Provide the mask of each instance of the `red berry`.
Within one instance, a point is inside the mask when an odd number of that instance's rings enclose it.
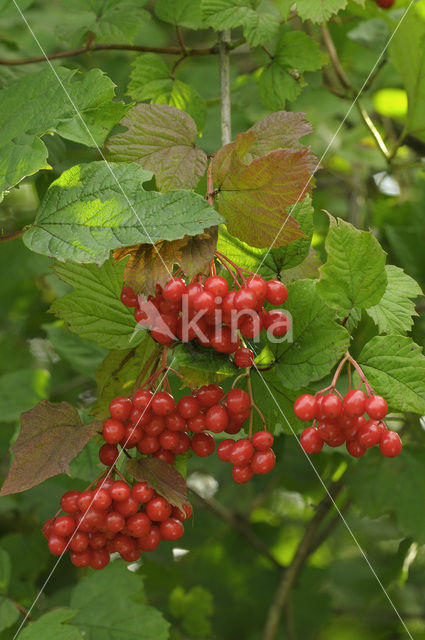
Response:
[[[139,452],[145,455],[149,455],[153,454],[158,451],[160,447],[159,438],[155,436],[151,436],[144,434],[141,439],[137,444],[137,448]]]
[[[59,556],[65,551],[67,544],[66,539],[54,533],[50,536],[48,540],[48,544],[49,550],[52,555]]]
[[[322,440],[326,441],[335,439],[342,431],[336,422],[328,421],[318,422],[317,429],[318,433],[319,433]]]
[[[76,552],[80,552],[88,548],[89,544],[89,538],[88,534],[80,531],[76,531],[70,540],[69,546],[71,550]]]
[[[252,437],[252,442],[256,450],[260,451],[264,451],[271,448],[273,444],[274,440],[273,435],[267,431],[263,430],[255,433]]]
[[[109,410],[111,417],[115,419],[120,421],[124,421],[128,419],[130,415],[132,408],[132,402],[130,398],[124,397],[117,397],[112,400],[109,406]]]
[[[138,560],[140,558],[141,552],[139,549],[135,548],[126,553],[122,553],[120,554],[122,559],[128,562],[134,562]]]
[[[317,402],[315,397],[309,394],[305,394],[296,399],[294,406],[294,413],[300,420],[305,421],[309,421],[314,419],[316,414],[317,406]]]
[[[311,454],[319,453],[323,447],[323,441],[318,431],[313,427],[308,427],[302,432],[300,441],[303,449],[306,453]]]
[[[246,281],[246,286],[249,290],[253,292],[257,300],[257,306],[261,308],[265,302],[267,291],[267,283],[264,279],[257,275],[249,277]]]
[[[242,389],[236,388],[231,390],[227,393],[226,400],[226,404],[229,411],[233,413],[238,413],[246,411],[251,407],[251,401],[249,396],[247,392]]]
[[[92,505],[93,501],[94,493],[90,490],[84,490],[80,495],[78,499],[78,503],[79,509],[83,512],[87,511]]]
[[[182,296],[186,290],[186,285],[183,279],[179,278],[173,278],[172,280],[168,281],[164,287],[163,294],[164,299],[173,302],[181,302]]]
[[[288,331],[290,327],[290,321],[288,316],[282,311],[277,309],[267,312],[266,320],[262,322],[264,322],[264,326],[267,330],[268,334],[275,337],[283,337]]]
[[[254,447],[251,441],[247,439],[242,439],[234,443],[232,449],[230,453],[230,462],[234,465],[243,465],[248,464],[251,460],[254,454]]]
[[[126,448],[129,449],[133,447],[140,441],[144,434],[142,427],[129,424],[126,428],[124,437],[122,441],[122,445]]]
[[[353,416],[357,417],[362,415],[365,411],[366,395],[361,389],[356,389],[348,392],[345,396],[343,402],[343,411],[346,415]]]
[[[258,451],[255,452],[250,465],[253,472],[261,475],[269,473],[273,469],[275,465],[276,459],[275,455],[272,449],[266,449],[268,450]]]
[[[119,532],[124,528],[125,524],[125,519],[121,514],[116,511],[110,511],[106,516],[105,523],[105,527],[107,531],[114,532]]]
[[[173,507],[172,512],[172,517],[179,520],[184,521],[190,518],[192,514],[192,507],[188,504],[184,504],[183,506],[183,510],[180,509],[176,506]]]
[[[382,8],[384,9],[388,9],[392,7],[395,3],[395,0],[375,0],[377,5]]]
[[[269,303],[275,306],[279,305],[284,304],[287,299],[288,293],[286,286],[282,282],[275,280],[269,280],[267,284],[266,298]]]
[[[132,494],[133,498],[137,500],[140,504],[144,504],[148,502],[153,498],[154,494],[154,490],[148,486],[147,482],[137,482],[132,488]]]
[[[82,520],[81,524],[85,524],[81,528],[81,530],[90,532],[97,529],[101,529],[105,524],[106,517],[105,512],[91,508],[83,514]]]
[[[160,496],[156,496],[147,503],[145,508],[146,514],[152,522],[162,522],[168,519],[171,515],[172,509],[170,504],[164,497]]]
[[[345,433],[341,430],[337,430],[339,431],[337,433],[333,435],[333,437],[326,440],[326,444],[331,447],[338,447],[345,443],[346,441],[346,437]]]
[[[136,307],[138,303],[137,295],[136,295],[131,287],[125,286],[122,288],[121,297],[121,301],[125,306],[130,307]]]
[[[64,494],[61,499],[60,504],[63,510],[68,513],[75,513],[79,511],[79,507],[78,502],[81,492],[76,490],[72,491],[69,491]]]
[[[105,534],[101,532],[96,532],[94,533],[90,533],[89,536],[89,544],[92,549],[100,549],[106,546],[107,542],[107,538]]]
[[[75,529],[75,523],[74,518],[70,515],[64,515],[57,518],[54,523],[54,531],[58,536],[62,537],[66,537],[72,534]]]
[[[229,421],[229,416],[226,408],[220,405],[214,405],[208,409],[206,416],[206,423],[207,429],[212,431],[215,433],[219,433],[223,431],[228,425]]]
[[[219,444],[217,448],[217,454],[218,458],[224,462],[230,462],[230,455],[234,444],[234,440],[230,439],[223,439]]]
[[[162,540],[175,541],[179,539],[183,536],[184,532],[184,527],[181,521],[173,518],[169,518],[161,523],[159,528]]]
[[[396,457],[401,453],[402,449],[402,442],[399,436],[396,432],[388,430],[385,434],[382,435],[379,445],[380,450],[382,454],[386,457]]]
[[[235,482],[239,484],[243,484],[248,482],[253,476],[253,471],[250,465],[246,464],[247,465],[239,465],[233,466],[232,471],[232,476]]]
[[[385,429],[382,425],[378,423],[373,420],[369,420],[358,429],[356,438],[360,444],[368,448],[372,447],[378,444]]]
[[[186,302],[189,308],[193,308],[193,303],[195,299],[203,290],[203,288],[201,284],[197,283],[192,283],[188,285],[187,284],[185,295],[186,299],[187,300],[182,303]]]
[[[215,298],[214,294],[207,290],[203,290],[196,295],[193,299],[192,304],[192,310],[199,312],[210,313],[214,311],[216,307]]]
[[[87,567],[90,565],[91,557],[91,552],[90,548],[85,550],[77,551],[74,550],[70,552],[70,559],[73,565],[77,567]]]
[[[148,516],[144,513],[139,512],[129,517],[126,522],[126,526],[128,531],[131,536],[136,537],[142,537],[148,534],[151,528],[151,522]]]
[[[234,362],[237,367],[242,368],[246,368],[251,367],[254,361],[254,354],[252,350],[247,348],[240,348],[235,351],[234,357]]]
[[[168,464],[173,465],[175,460],[174,452],[173,454],[170,450],[160,449],[154,453],[154,457],[168,463]]]
[[[133,398],[133,406],[137,409],[141,409],[145,408],[150,405],[153,397],[153,392],[143,388],[138,390],[135,394]]]
[[[383,397],[378,395],[374,395],[367,398],[365,405],[366,412],[371,419],[378,420],[383,420],[387,414],[388,410],[388,406],[386,401]]]
[[[104,444],[99,451],[99,458],[102,463],[106,466],[112,466],[118,458],[119,454],[118,450],[116,445],[110,444]]]
[[[115,502],[120,502],[126,500],[130,496],[131,492],[130,486],[126,482],[118,480],[114,482],[114,483],[110,490],[110,494],[112,498]]]
[[[242,423],[237,421],[232,417],[228,425],[224,431],[228,434],[234,435],[240,432],[242,428]]]
[[[124,500],[118,502],[114,502],[114,507],[120,514],[126,518],[137,513],[139,508],[139,504],[137,500],[130,495],[129,497]]]
[[[257,299],[255,294],[250,288],[244,287],[235,293],[233,301],[233,305],[236,310],[240,311],[246,309],[255,309],[257,303]]]
[[[324,395],[321,404],[321,410],[325,417],[332,420],[337,418],[341,415],[342,411],[342,403],[339,397],[335,395],[330,393],[331,394]]]
[[[212,384],[210,385],[201,387],[197,392],[197,398],[203,407],[210,407],[220,402],[224,395],[223,389],[217,385]]]
[[[155,394],[152,400],[151,406],[154,413],[158,415],[165,416],[171,413],[175,410],[175,402],[173,397],[169,393],[162,391]]]
[[[200,413],[187,421],[187,426],[188,430],[194,433],[199,433],[207,429],[206,416],[205,414]]]
[[[167,429],[167,430],[163,431],[159,437],[159,442],[161,447],[166,450],[171,450],[178,446],[180,441],[179,434],[178,432],[173,431]]]
[[[116,552],[121,553],[128,553],[132,551],[136,548],[136,544],[135,540],[131,537],[127,535],[121,534],[117,534],[114,540],[114,548]]]
[[[195,416],[199,413],[200,407],[200,403],[198,399],[192,395],[186,395],[179,400],[177,404],[177,410],[183,418],[187,419],[191,418]]]
[[[213,348],[217,351],[221,353],[230,354],[235,352],[238,348],[240,344],[240,340],[237,336],[232,334],[232,330],[226,326],[217,326],[213,331],[210,338],[210,343]]]
[[[186,421],[177,410],[170,414],[165,417],[165,424],[167,428],[172,431],[182,432],[186,430]],[[157,418],[160,419],[159,415]]]
[[[152,526],[150,532],[145,536],[137,540],[138,547],[143,551],[148,552],[154,551],[160,543],[161,539],[160,531],[158,526]]]
[[[158,436],[164,431],[166,423],[168,427],[168,419],[176,415],[180,418],[179,414],[175,412],[166,417],[166,419],[162,416],[153,416],[151,420],[145,425],[143,430],[145,434],[153,436]],[[169,421],[172,422],[172,420]],[[143,437],[143,431],[142,434]]]
[[[211,276],[206,279],[204,285],[204,290],[211,292],[215,296],[223,298],[228,291],[228,283],[224,277],[220,276]]]
[[[151,406],[143,408],[138,409],[134,408],[130,415],[130,420],[133,425],[141,426],[145,426],[153,419],[154,415],[152,411]]]
[[[197,456],[201,457],[205,457],[212,454],[215,449],[215,443],[214,439],[210,434],[204,433],[195,433],[192,437],[191,442],[191,446],[193,451]]]
[[[353,457],[358,458],[362,457],[366,452],[367,448],[363,445],[356,439],[357,438],[353,439],[347,440],[346,445],[347,450],[349,454]]]
[[[180,432],[179,434],[178,432],[179,440],[177,446],[172,449],[172,452],[176,455],[180,455],[187,452],[189,450],[191,442],[189,437],[187,433],[184,433]]]
[[[108,419],[104,422],[102,435],[104,439],[107,443],[116,444],[120,442],[124,436],[125,432],[125,428],[122,422],[114,419]]]
[[[261,318],[255,312],[255,315],[251,315],[247,317],[242,317],[242,318],[239,324],[239,330],[241,334],[244,338],[251,339],[257,337],[260,333],[263,327]]]

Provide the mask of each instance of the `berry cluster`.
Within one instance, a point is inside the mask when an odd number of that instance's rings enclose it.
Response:
[[[227,280],[219,275],[212,275],[202,281],[201,277],[187,285],[182,277],[175,277],[168,281],[163,288],[157,285],[155,296],[149,296],[146,300],[135,294],[131,287],[123,286],[121,300],[125,306],[134,307],[135,320],[141,325],[150,329],[152,337],[161,344],[169,346],[178,340],[185,343],[196,339],[199,344],[225,354],[234,354],[234,360],[237,367],[245,368],[252,365],[254,356],[251,350],[243,347],[241,338],[254,339],[264,328],[271,336],[280,337],[287,333],[289,326],[288,316],[282,311],[277,309],[267,311],[263,306],[267,302],[274,306],[281,305],[286,301],[288,293],[284,284],[276,280],[267,281],[256,274],[246,278],[242,275],[242,284],[235,278],[235,288],[230,290]]]
[[[182,537],[184,533],[183,521],[188,519],[192,513],[191,505],[184,505],[184,511],[172,506],[165,498],[159,495],[144,482],[138,482],[131,487],[127,482],[106,477],[98,482],[94,490],[68,491],[61,497],[61,507],[65,514],[47,520],[42,530],[47,539],[50,552],[56,556],[62,555],[69,548],[71,562],[78,567],[90,566],[95,569],[103,569],[109,562],[111,553],[119,553],[125,561],[134,562],[140,557],[141,553],[155,550],[162,540],[175,541]]]
[[[254,474],[258,474],[263,475],[268,473],[274,468],[276,459],[272,447],[274,439],[272,434],[267,431],[259,431],[254,434],[251,439],[244,438],[237,441],[230,439],[221,440],[217,448],[217,454],[220,460],[225,462],[229,462],[233,465],[232,474],[234,481],[239,484],[243,484],[251,480]]]
[[[142,455],[152,455],[173,465],[176,455],[186,453],[190,448],[196,456],[204,457],[213,453],[215,449],[215,441],[212,435],[206,432],[236,434],[240,431],[244,422],[250,417],[251,403],[249,395],[242,389],[236,388],[229,391],[226,396],[220,386],[212,384],[198,389],[191,394],[183,396],[177,403],[171,394],[165,391],[154,392],[142,387],[131,397],[116,397],[109,405],[110,417],[104,422],[102,435],[105,441],[99,452],[100,461],[107,466],[113,465],[119,454],[118,445],[127,450],[136,448]]]
[[[379,395],[367,396],[362,389],[356,389],[348,392],[343,399],[332,393],[314,396],[307,394],[301,396],[295,401],[294,410],[297,417],[303,421],[314,421],[312,426],[305,429],[301,436],[301,444],[305,452],[309,454],[319,453],[322,449],[325,442],[329,447],[338,447],[345,443],[347,450],[351,456],[358,458],[364,455],[367,449],[378,445],[382,454],[386,457],[394,457],[400,454],[402,447],[401,439],[397,433],[388,429],[383,421],[388,411],[387,401]]]

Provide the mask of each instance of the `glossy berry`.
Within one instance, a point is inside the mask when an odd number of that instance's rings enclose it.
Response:
[[[230,456],[229,461],[234,465],[243,465],[248,464],[251,460],[254,454],[254,447],[251,441],[247,439],[241,439],[233,444],[233,446],[230,452]]]
[[[156,496],[147,503],[145,508],[146,514],[152,522],[162,522],[168,519],[171,515],[172,510],[171,506],[165,498],[161,496]]]
[[[371,419],[378,420],[383,420],[387,414],[388,410],[388,406],[386,400],[381,396],[377,395],[373,395],[366,399],[365,408],[366,412]]]
[[[124,397],[117,397],[112,400],[109,406],[109,411],[111,418],[121,421],[125,421],[129,418],[132,408],[132,402],[130,398]]]
[[[140,504],[144,504],[148,502],[153,498],[154,494],[154,490],[148,486],[147,482],[137,482],[132,488],[132,497],[137,500]]]
[[[224,462],[230,462],[230,455],[234,444],[234,440],[230,439],[223,439],[217,447],[217,455],[220,460]]]
[[[167,450],[171,450],[178,446],[180,441],[179,434],[178,432],[169,430],[167,429],[162,432],[159,437],[160,448]]]
[[[217,385],[212,384],[210,385],[201,387],[197,392],[197,398],[202,406],[207,408],[219,403],[224,396],[224,392],[222,388]]]
[[[144,513],[139,512],[129,517],[126,522],[126,526],[128,531],[131,536],[136,537],[142,537],[148,534],[151,528],[151,521],[148,516]]]
[[[138,302],[137,296],[134,292],[132,288],[127,286],[122,287],[121,298],[121,302],[126,306],[130,308],[135,307],[137,306]]]
[[[126,518],[138,512],[139,506],[139,502],[130,495],[129,497],[124,500],[118,502],[114,502],[114,507],[122,516]]]
[[[247,288],[251,290],[254,294],[257,300],[258,304],[257,306],[260,308],[262,307],[266,299],[267,291],[267,283],[264,279],[257,275],[249,277],[246,281]]]
[[[204,285],[204,289],[211,292],[214,296],[223,298],[228,291],[229,285],[225,278],[221,276],[211,276],[206,279]]]
[[[330,421],[322,421],[317,424],[317,430],[323,440],[327,442],[336,439],[342,431],[338,424],[334,422]]]
[[[233,301],[234,308],[239,311],[246,309],[253,309],[256,307],[257,301],[256,297],[253,291],[247,287],[243,287],[238,291],[235,294]]]
[[[118,458],[119,453],[116,445],[110,444],[104,444],[99,451],[99,458],[102,463],[106,466],[112,466]]]
[[[110,444],[116,444],[120,442],[123,438],[125,433],[125,428],[122,422],[114,419],[107,419],[104,423],[103,428],[102,435],[105,441]]]
[[[273,444],[274,440],[273,435],[267,431],[263,430],[255,433],[252,437],[252,443],[255,449],[259,451],[264,451],[271,448]]]
[[[173,518],[169,518],[161,523],[159,527],[161,538],[168,541],[175,541],[181,538],[184,534],[184,527],[181,521]]]
[[[358,442],[367,448],[373,447],[379,443],[384,429],[383,425],[372,420],[369,420],[363,425],[359,428],[357,433],[356,438]]]
[[[145,408],[150,405],[152,400],[153,396],[152,392],[146,389],[139,389],[135,394],[133,398],[133,406],[137,409],[141,409]]]
[[[251,401],[249,396],[247,392],[242,389],[235,388],[230,390],[227,394],[226,399],[226,404],[229,411],[233,413],[239,413],[245,411],[249,409],[251,405]]]
[[[192,437],[191,442],[191,446],[193,451],[197,456],[201,457],[205,457],[212,454],[215,449],[215,443],[214,438],[210,435],[206,433],[195,433]]]
[[[126,482],[118,480],[113,485],[110,490],[110,494],[114,502],[120,502],[125,500],[129,498],[131,491],[130,486]]]
[[[173,412],[175,408],[175,402],[173,397],[169,393],[161,391],[154,395],[151,403],[152,409],[154,413],[161,416],[165,416]]]
[[[163,295],[164,299],[173,302],[180,302],[184,293],[186,290],[186,285],[183,279],[179,278],[174,278],[167,282],[165,286],[163,291]]]
[[[341,415],[342,411],[342,403],[339,397],[333,394],[328,394],[323,397],[321,404],[321,410],[324,416],[329,419],[336,419]]]
[[[70,559],[73,565],[77,567],[87,567],[90,565],[91,557],[91,552],[90,548],[85,550],[78,551],[72,550],[70,553]]]
[[[252,478],[254,473],[250,465],[246,464],[247,465],[237,465],[232,468],[232,476],[235,482],[239,484],[243,484],[248,482]]]
[[[88,534],[80,531],[76,531],[72,537],[69,542],[69,546],[71,550],[78,552],[82,551],[88,548],[89,544],[89,538]]]
[[[90,567],[97,570],[101,570],[107,566],[110,560],[110,555],[106,549],[95,549],[91,551],[90,562]]]
[[[235,351],[234,356],[234,362],[237,367],[242,368],[246,368],[251,367],[254,361],[254,354],[252,350],[247,348],[240,348]]]
[[[54,523],[54,530],[57,535],[62,537],[66,537],[72,534],[75,528],[75,523],[74,518],[70,515],[64,515],[57,518]]]
[[[208,411],[206,414],[206,425],[207,429],[215,433],[219,433],[223,431],[228,426],[229,422],[229,416],[226,408],[220,405],[214,405],[208,409]]]
[[[401,440],[399,436],[396,432],[388,430],[385,434],[382,435],[379,445],[380,450],[382,454],[386,457],[396,457],[401,453],[402,449],[402,444]]]
[[[107,543],[107,538],[105,534],[101,532],[95,532],[89,534],[89,546],[93,549],[99,549],[105,547]]]
[[[309,394],[305,394],[296,399],[294,406],[294,413],[300,420],[305,421],[309,421],[314,419],[316,414],[317,406],[317,402],[315,397]]]
[[[124,528],[125,524],[125,520],[123,516],[119,512],[115,511],[111,511],[106,515],[105,522],[105,526],[106,530],[111,532],[115,532],[115,533],[120,531]]]
[[[74,491],[69,491],[64,494],[61,499],[60,504],[63,510],[68,513],[75,513],[79,511],[79,507],[78,502],[81,492],[76,490]]]
[[[323,447],[323,441],[318,431],[314,427],[310,427],[305,429],[301,435],[300,443],[303,449],[306,453],[311,454],[319,453]]]
[[[148,552],[154,551],[160,543],[161,539],[160,531],[158,526],[152,526],[150,532],[145,536],[137,540],[138,547],[143,551]]]
[[[53,555],[58,556],[62,554],[65,550],[67,545],[66,539],[56,534],[52,534],[48,540],[48,544],[49,550]]]
[[[287,289],[285,285],[279,281],[275,280],[269,280],[267,284],[266,298],[269,303],[275,306],[283,304],[286,302],[288,295]]]
[[[179,508],[176,506],[173,507],[172,512],[172,517],[179,520],[184,521],[190,518],[192,514],[192,507],[188,504],[184,504],[183,506],[183,510]]]
[[[274,468],[276,460],[275,453],[270,449],[260,451],[255,452],[250,465],[253,472],[257,474],[263,475],[268,473]]]
[[[188,395],[182,397],[177,404],[177,411],[183,418],[188,419],[193,417],[199,413],[200,407],[200,403],[198,399],[192,395]]]
[[[265,328],[270,336],[279,337],[283,337],[288,331],[290,327],[290,323],[289,318],[283,311],[277,309],[267,312],[266,320],[264,323]]]
[[[348,392],[345,396],[343,402],[343,411],[346,415],[351,416],[357,417],[362,415],[365,411],[366,395],[361,389],[356,389]]]
[[[347,450],[349,454],[353,457],[358,458],[362,457],[366,452],[367,448],[356,439],[350,439],[352,440],[347,440],[346,445]]]

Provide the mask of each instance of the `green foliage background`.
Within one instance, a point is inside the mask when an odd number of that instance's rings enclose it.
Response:
[[[312,199],[314,216],[302,209],[296,216],[322,263],[320,286],[314,287],[318,266],[305,261],[310,243],[300,240],[269,255],[263,267],[266,276],[281,276],[285,282],[305,278],[312,280],[293,284],[287,306],[298,319],[302,345],[314,357],[299,367],[296,350],[284,347],[270,355],[282,365],[264,375],[295,431],[300,431],[290,407],[302,386],[320,388],[347,342],[347,334],[333,319],[352,311],[348,327],[354,338],[352,351],[379,392],[391,396],[392,426],[401,432],[406,446],[399,460],[386,460],[371,452],[357,463],[330,448],[312,461],[327,486],[343,476],[345,487],[337,499],[348,524],[416,640],[425,639],[425,563],[424,478],[425,460],[423,356],[404,335],[412,327],[414,341],[423,348],[425,337],[425,307],[419,289],[425,287],[424,77],[422,52],[425,35],[425,0],[420,0],[403,23],[361,100],[394,156],[386,160],[360,112],[354,108],[333,140],[354,94],[340,85],[325,49],[320,23],[326,20],[349,85],[360,89],[408,2],[397,0],[394,11],[384,13],[370,0],[299,0],[295,17],[291,0],[254,0],[89,0],[19,0],[18,4],[48,53],[83,46],[91,32],[95,42],[170,48],[179,46],[175,26],[180,25],[186,45],[194,49],[216,45],[216,30],[232,28],[232,39],[248,41],[231,53],[232,136],[246,131],[273,110],[305,112],[315,131],[303,140],[319,158],[332,142],[317,177]],[[261,639],[266,617],[285,566],[289,565],[324,488],[259,379],[254,387],[277,434],[278,463],[272,474],[242,487],[232,484],[229,469],[215,459],[188,459],[187,477],[195,510],[178,552],[166,543],[130,570],[118,559],[102,572],[74,568],[65,557],[44,588],[44,582],[55,564],[39,528],[54,512],[63,491],[83,487],[102,470],[93,441],[72,461],[69,475],[59,475],[28,491],[0,498],[0,640],[10,640],[41,587],[43,592],[31,614],[32,620],[19,637],[23,640],[97,640],[106,636],[112,640]],[[108,135],[122,133],[119,123],[134,101],[174,105],[192,115],[198,132],[196,144],[209,154],[221,147],[218,55],[187,56],[173,72],[176,56],[120,50],[92,51],[52,63],[85,117],[95,141],[88,136],[45,63],[20,66],[0,65],[0,176],[5,189],[25,180],[7,193],[0,205],[0,225],[5,236],[33,222],[50,184],[74,165],[100,161],[94,143],[103,145]],[[0,244],[0,477],[5,479],[10,465],[9,449],[19,432],[19,415],[42,399],[74,403],[85,422],[100,390],[117,394],[120,381],[95,380],[96,370],[112,348],[106,371],[112,370],[127,347],[133,324],[120,303],[110,306],[108,295],[119,295],[123,267],[62,264],[27,249],[39,250],[44,241],[32,234]],[[293,587],[276,637],[287,640],[396,640],[407,635],[342,520],[331,511],[323,526],[328,535],[310,556]],[[0,57],[11,60],[41,55],[12,1],[0,0]],[[388,256],[385,272],[379,247],[370,236],[346,259],[333,259],[345,248],[324,210],[376,236]],[[261,249],[250,248],[223,232],[220,250],[251,267],[261,261]],[[195,213],[203,204],[199,195],[187,194],[187,234],[201,231]],[[151,168],[133,169],[145,182],[140,201],[152,191]],[[113,246],[107,229],[93,262],[101,262]],[[123,373],[123,388],[138,376],[131,365]],[[358,274],[374,284],[365,301]],[[115,246],[147,240],[138,232]],[[20,95],[9,86],[20,79],[24,83]],[[387,361],[383,371],[375,362],[384,351]],[[161,204],[173,202],[172,194],[159,194]],[[100,399],[93,414],[102,415],[105,403]],[[72,246],[72,256],[82,259],[82,248]],[[203,195],[207,187],[203,178],[195,191]],[[134,345],[144,350],[143,336],[138,335]],[[318,317],[311,333],[307,330],[311,317]],[[95,318],[101,300],[107,311]],[[252,535],[262,544],[262,551],[252,544]],[[358,241],[348,232],[348,246]],[[211,213],[210,226],[221,220]],[[63,330],[64,320],[74,332]]]

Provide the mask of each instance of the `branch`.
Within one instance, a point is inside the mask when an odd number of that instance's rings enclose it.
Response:
[[[248,521],[239,515],[233,512],[217,501],[213,498],[207,499],[203,497],[192,488],[190,489],[196,495],[196,501],[202,507],[214,514],[228,524],[250,543],[257,551],[263,555],[272,563],[274,567],[280,570],[284,568],[270,552],[267,546],[256,535],[253,531]]]
[[[231,142],[231,111],[230,88],[230,57],[228,48],[228,44],[230,41],[230,30],[221,31],[219,38],[220,43],[219,47],[220,51],[220,77],[221,99],[221,123],[222,145],[225,145]]]
[[[199,49],[193,49],[177,47],[155,47],[138,45],[120,44],[112,44],[92,43],[72,50],[58,52],[42,56],[32,57],[14,60],[10,59],[0,58],[0,65],[14,66],[32,64],[49,60],[78,56],[89,52],[98,51],[118,51],[149,52],[181,56],[198,56],[218,54],[221,46],[217,43],[210,47]],[[226,43],[226,51],[232,50],[240,46],[246,42],[244,38],[237,41]]]
[[[23,235],[25,231],[25,229],[22,229],[10,234],[0,236],[0,241],[6,241],[14,239]]]
[[[269,609],[262,640],[274,640],[277,633],[283,609],[286,607],[291,590],[294,583],[309,556],[314,539],[321,524],[324,519],[333,506],[333,501],[342,489],[343,485],[342,481],[333,482],[327,493],[318,506],[314,517],[311,519],[297,548],[294,556],[288,568],[284,573],[280,581],[274,598]]]

